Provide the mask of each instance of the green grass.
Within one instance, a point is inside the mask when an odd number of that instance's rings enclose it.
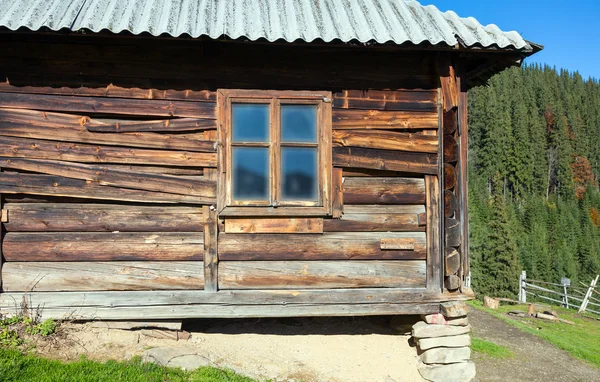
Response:
[[[164,381],[173,382],[251,382],[255,380],[233,373],[235,372],[208,367],[201,368],[192,372],[187,372],[180,369],[162,367],[155,364],[141,362],[139,358],[123,362],[110,361],[103,363],[82,359],[76,362],[65,363],[58,361],[45,359],[31,354],[27,355],[16,349],[0,347],[0,381],[77,382],[123,381],[132,382],[160,382]]]
[[[507,312],[516,310],[526,312],[528,308],[524,305],[501,305],[498,310],[492,310],[483,307],[481,301],[472,301],[468,303],[475,308],[486,312],[527,333],[535,335],[546,340],[559,348],[564,350],[574,357],[588,362],[597,367],[600,367],[600,321],[579,315],[575,311],[557,307],[553,307],[552,310],[556,311],[562,319],[573,321],[575,325],[532,318],[527,318],[515,319],[506,315]]]
[[[475,337],[473,337],[471,347],[472,351],[479,353],[491,358],[502,359],[513,358],[514,354],[507,347],[495,344],[495,343],[488,341]]]

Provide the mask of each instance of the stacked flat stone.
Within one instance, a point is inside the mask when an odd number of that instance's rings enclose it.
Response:
[[[462,302],[451,302],[442,304],[440,313],[422,316],[423,320],[414,325],[412,329],[412,334],[417,345],[420,358],[418,368],[423,378],[435,382],[460,382],[471,381],[475,376],[475,366],[471,359],[471,340],[469,334],[471,327],[467,319],[468,307]]]

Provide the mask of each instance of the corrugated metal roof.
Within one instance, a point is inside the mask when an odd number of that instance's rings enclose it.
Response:
[[[0,0],[0,26],[13,30],[23,27],[36,31],[43,27],[56,31],[67,28],[72,31],[89,30],[95,32],[106,30],[116,33],[127,31],[137,35],[146,32],[156,36],[166,34],[175,37],[187,34],[192,37],[207,36],[214,39],[224,36],[234,39],[244,37],[252,40],[265,39],[269,41],[284,40],[290,42],[301,40],[311,42],[318,39],[328,42],[332,40],[404,44],[408,43],[419,44],[425,42],[435,45],[442,44],[453,46],[460,44],[467,47],[476,46],[526,50],[533,49],[517,32],[503,32],[495,25],[482,26],[475,18],[462,18],[452,11],[442,12],[433,5],[423,6],[415,0]]]

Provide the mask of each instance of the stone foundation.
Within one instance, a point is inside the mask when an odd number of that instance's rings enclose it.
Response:
[[[412,335],[416,343],[419,356],[418,368],[423,378],[433,382],[464,382],[471,381],[475,376],[475,366],[471,360],[471,342],[469,334],[471,329],[467,319],[468,308],[464,302],[451,302],[442,304],[440,313],[422,316],[423,320],[414,325],[412,329]]]

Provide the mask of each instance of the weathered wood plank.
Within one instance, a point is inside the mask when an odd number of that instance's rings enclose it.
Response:
[[[197,101],[213,101],[217,98],[215,92],[206,90],[197,91],[185,90],[174,90],[170,89],[166,90],[133,88],[126,88],[117,86],[110,84],[105,87],[89,88],[91,87],[51,87],[29,86],[15,86],[7,82],[0,82],[0,91],[7,93],[46,94],[54,95],[107,97],[112,98],[130,98],[156,100],[174,100]]]
[[[382,238],[380,242],[380,248],[383,250],[415,250],[415,242],[414,238]]]
[[[216,106],[214,102],[190,102],[158,100],[126,99],[113,99],[105,97],[83,97],[56,95],[13,93],[0,92],[0,107],[6,108],[85,113],[99,113],[146,116],[177,117],[206,118],[216,119],[215,112]]]
[[[445,190],[444,193],[444,213],[446,218],[450,218],[453,217],[458,210],[458,206],[457,201],[455,194],[451,191],[449,190]]]
[[[325,219],[323,222],[323,228],[325,232],[420,232],[424,231],[424,227],[419,226],[418,213],[381,213],[377,214],[371,213],[350,213],[346,212],[341,219]]]
[[[425,184],[423,179],[413,178],[360,178],[346,178],[344,185],[344,200],[346,205],[351,204],[425,204]]]
[[[351,215],[366,214],[418,214],[425,213],[425,208],[424,204],[422,205],[347,205],[345,208],[345,214]]]
[[[313,304],[318,305],[343,304],[351,305],[356,304],[384,304],[397,303],[401,304],[420,303],[438,303],[448,301],[461,301],[473,298],[472,294],[464,294],[429,292],[424,288],[354,288],[350,289],[315,289],[253,290],[223,290],[218,293],[200,293],[196,290],[158,291],[103,291],[81,292],[60,292],[0,293],[0,310],[5,310],[17,306],[25,299],[30,307],[41,306],[50,309],[71,307],[104,308],[122,308],[136,306],[146,309],[163,305],[211,305],[215,307],[222,305],[230,307],[259,305],[257,306],[272,305],[280,307],[295,305]]]
[[[450,135],[454,133],[456,131],[458,122],[457,119],[457,114],[455,109],[453,109],[448,111],[444,112],[443,117],[443,130],[444,134],[446,134]]]
[[[363,109],[416,111],[423,110],[436,110],[437,95],[435,91],[409,91],[407,90],[383,91],[370,90],[366,91],[346,90],[339,93],[335,93],[333,99],[333,106],[338,108]]]
[[[119,147],[68,142],[61,142],[36,139],[21,138],[0,136],[0,156],[19,158],[56,160],[93,163],[111,163],[130,164],[176,166],[205,167],[216,167],[217,158],[215,153],[207,153],[193,152]],[[150,171],[158,173],[173,173],[176,169],[165,168],[161,171]],[[179,170],[178,174],[185,174],[184,170]]]
[[[0,157],[0,162],[3,167],[71,178],[95,182],[101,185],[105,185],[125,188],[194,196],[204,198],[216,198],[216,182],[203,179],[189,179],[177,176],[143,173],[139,173],[110,169],[96,165],[89,165],[60,161]]]
[[[78,307],[44,308],[41,312],[41,319],[94,320],[115,320],[138,319],[142,316],[147,319],[243,318],[285,317],[344,316],[399,315],[418,315],[439,313],[440,303],[418,303],[402,304],[398,303],[380,304],[330,304],[322,305],[310,303],[299,305],[267,305],[263,306],[255,305],[239,305],[233,306],[208,304],[198,305],[163,305],[146,308],[133,305],[122,307]],[[13,305],[5,311],[16,314],[17,310]],[[206,295],[216,295],[206,293]]]
[[[122,205],[94,204],[44,203],[9,203],[5,205],[5,209],[10,212],[11,219],[4,226],[8,232],[111,232],[115,231],[126,232],[187,232],[202,231],[202,208],[187,207],[127,206]]]
[[[281,261],[237,262],[221,261],[219,272],[219,284],[222,289],[278,289],[305,288],[309,289],[330,288],[390,287],[423,287],[425,283],[425,261],[338,261],[334,262],[316,261]]]
[[[123,133],[98,133],[88,131],[85,126],[89,121],[88,117],[75,115],[28,110],[4,109],[0,108],[0,135],[7,136],[68,142],[111,145],[133,147],[181,150],[200,152],[216,152],[216,145],[214,141],[191,139],[181,135],[168,135],[149,132]]]
[[[6,262],[42,262],[117,261],[201,261],[203,257],[203,235],[199,233],[133,233],[129,232],[115,233],[110,232],[96,233],[34,233],[8,232],[3,240],[2,248]]]
[[[332,216],[334,219],[338,219],[342,217],[344,209],[343,196],[343,185],[344,181],[343,176],[343,170],[340,168],[333,168],[332,171]]]
[[[451,247],[459,247],[461,244],[461,228],[460,224],[458,220],[453,218],[446,218],[445,221],[445,242],[446,246]]]
[[[447,111],[458,106],[458,85],[457,85],[455,68],[448,54],[439,55],[437,62],[438,62],[438,71],[440,76],[441,94],[441,98],[444,111]]]
[[[216,129],[217,123],[215,119],[179,118],[174,119],[156,120],[149,121],[145,120],[121,120],[99,119],[91,119],[85,124],[85,128],[89,131],[94,132],[113,133],[136,132],[186,132],[203,130]]]
[[[261,219],[229,218],[225,220],[225,232],[228,233],[290,233],[294,234],[323,233],[323,218],[281,218]]]
[[[426,245],[427,249],[427,290],[434,292],[440,292],[442,287],[442,278],[441,247],[441,224],[440,209],[441,197],[438,177],[433,176],[425,176],[426,200],[426,210],[427,218],[426,231],[427,241]]]
[[[438,129],[438,117],[437,112],[431,111],[389,111],[371,110],[349,109],[333,109],[333,128],[336,129]]]
[[[380,130],[334,130],[332,134],[334,146],[354,147],[412,152],[427,153],[438,153],[438,136],[433,136],[420,134],[399,132]]]
[[[215,208],[211,206],[203,206],[203,213],[204,235],[204,244],[203,248],[204,252],[204,287],[206,292],[217,292],[218,288],[218,264],[219,260],[218,255],[218,230],[217,226],[218,222],[217,213]]]
[[[449,246],[445,248],[445,266],[444,270],[446,276],[455,275],[461,267],[461,258],[460,254],[457,249]]]
[[[108,186],[102,186],[90,181],[66,178],[58,176],[9,173],[0,173],[0,193],[9,194],[21,194],[55,196],[78,198],[149,203],[174,203],[207,204],[214,202],[214,198],[201,198],[193,196],[135,190]]]
[[[402,172],[394,171],[379,170],[359,168],[343,168],[343,177],[399,177],[405,175]]]
[[[7,262],[4,266],[4,291],[9,292],[38,291],[42,292],[53,291],[112,291],[155,290],[201,289],[203,285],[202,262],[194,261],[178,262],[174,261],[164,262],[143,262],[122,261],[118,262]]]
[[[189,177],[199,177],[204,175],[204,168],[200,167],[180,167],[158,166],[132,165],[107,164],[102,165],[111,170],[132,171],[130,172],[147,173],[184,176]]]
[[[365,168],[371,169],[399,171],[407,173],[424,174],[436,174],[438,169],[438,158],[437,154],[421,153],[414,153],[388,150],[342,147],[333,147],[333,165],[340,167]]]
[[[325,233],[321,235],[283,234],[220,234],[218,246],[220,260],[226,261],[273,260],[368,260],[425,259],[426,255],[425,234],[421,232],[393,233],[362,233],[355,232],[351,233]],[[415,250],[382,251],[380,247],[381,238],[412,238],[415,242]]]

